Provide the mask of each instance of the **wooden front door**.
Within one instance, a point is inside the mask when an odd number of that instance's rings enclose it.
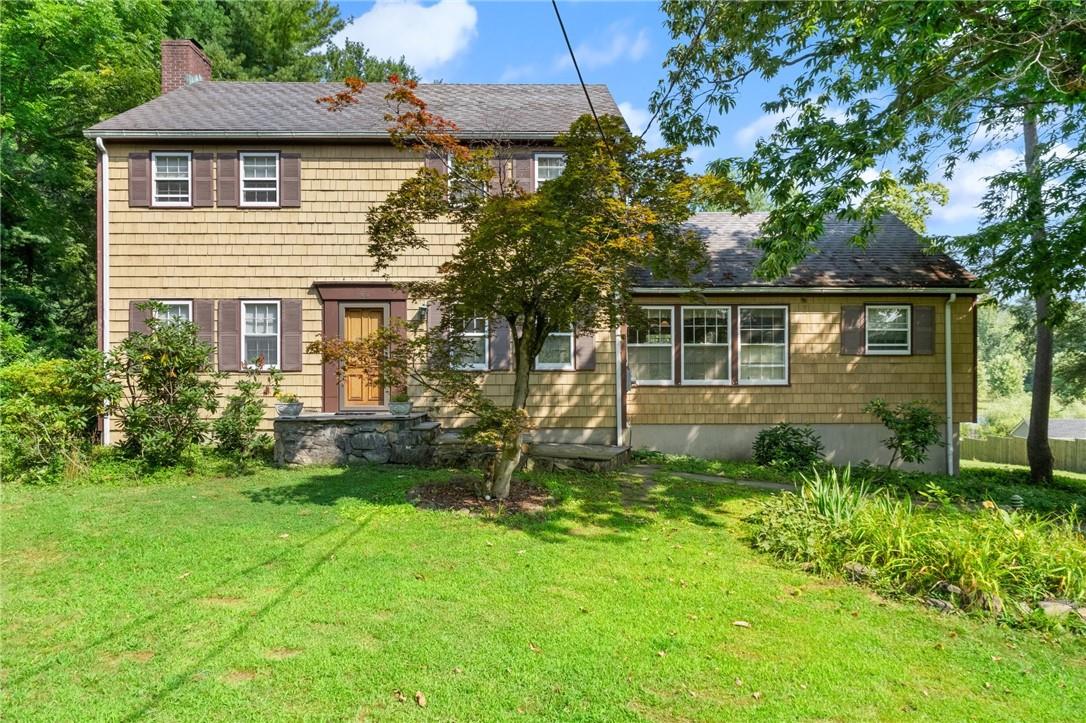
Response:
[[[344,402],[346,407],[364,407],[383,406],[384,400],[381,387],[361,369],[348,368],[344,380]],[[345,337],[346,341],[355,341],[370,335],[383,325],[383,310],[379,308],[346,308],[344,312]]]

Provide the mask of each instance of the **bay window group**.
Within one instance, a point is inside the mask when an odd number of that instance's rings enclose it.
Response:
[[[788,307],[779,305],[714,305],[682,306],[641,306],[639,318],[631,320],[628,331],[628,361],[632,379],[638,385],[782,385],[788,383]]]

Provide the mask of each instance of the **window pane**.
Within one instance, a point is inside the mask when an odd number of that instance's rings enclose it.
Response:
[[[671,368],[672,350],[670,346],[644,347],[636,347],[630,346],[628,350],[631,375],[636,382],[657,381],[671,381]]]
[[[537,166],[537,185],[549,180],[556,178],[563,172],[566,164],[566,160],[564,156],[541,156],[536,158]]]
[[[552,333],[547,337],[537,358],[537,364],[570,366],[572,362],[571,351],[571,333]]]
[[[273,303],[246,303],[245,308],[245,334],[278,334],[278,306]]]
[[[184,155],[173,156],[155,155],[155,163],[156,177],[161,178],[188,178],[188,157]]]
[[[480,369],[487,369],[487,354],[486,341],[488,333],[487,320],[483,317],[475,317],[465,322],[464,329],[461,333],[466,349],[464,349],[461,357],[455,364],[463,368]]]
[[[683,338],[685,344],[728,344],[727,321],[727,313],[725,309],[719,308],[712,308],[708,309],[683,309]]]
[[[692,381],[716,381],[728,379],[728,361],[729,349],[725,346],[686,346],[683,353],[684,367],[683,378]]]
[[[251,190],[246,188],[244,197],[245,203],[275,203],[277,200],[277,194],[275,189],[267,190]]]
[[[787,378],[787,357],[786,336],[787,315],[785,309],[759,308],[740,309],[740,347],[739,351],[740,379],[747,382],[785,382]]]
[[[243,156],[243,178],[247,179],[259,179],[266,178],[275,179],[277,175],[276,171],[278,159],[274,156]]]
[[[153,158],[154,166],[153,173],[154,199],[155,203],[187,203],[189,199],[189,160],[187,155],[169,155],[155,154]]]
[[[671,309],[650,308],[641,310],[646,322],[640,326],[631,326],[629,330],[629,344],[671,344]]]
[[[908,309],[904,307],[883,308],[877,307],[869,307],[870,320],[869,323],[873,328],[884,329],[896,329],[905,330],[909,327]]]
[[[254,364],[258,358],[262,356],[264,360],[264,364],[268,366],[278,366],[278,340],[276,336],[246,336],[245,348],[246,358],[246,363],[250,364]]]
[[[178,303],[167,303],[163,304],[165,308],[160,318],[166,321],[190,321],[190,308],[188,304]]]

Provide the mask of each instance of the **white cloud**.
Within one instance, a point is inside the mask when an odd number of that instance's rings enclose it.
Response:
[[[476,9],[465,0],[440,0],[436,4],[424,5],[416,0],[401,2],[393,0],[378,0],[371,9],[356,19],[335,37],[340,44],[345,39],[361,42],[377,57],[404,58],[424,77],[465,51],[477,34],[476,26],[478,18]]]
[[[648,31],[642,27],[636,34],[631,34],[623,29],[623,23],[615,23],[610,25],[604,35],[605,40],[597,46],[587,42],[575,45],[575,52],[579,65],[584,69],[597,69],[622,61],[639,61],[649,49],[649,38]],[[572,62],[566,52],[555,57],[555,69],[559,70],[572,68]]]
[[[638,135],[645,131],[646,125],[651,117],[650,113],[647,109],[635,106],[631,102],[624,101],[617,104],[630,129],[633,134]],[[652,150],[662,147],[664,143],[657,124],[655,122],[645,137],[647,147]]]
[[[955,223],[977,219],[979,215],[977,207],[981,201],[988,187],[987,179],[1021,162],[1022,154],[1013,149],[1003,148],[984,153],[974,161],[965,159],[958,163],[952,179],[943,181],[949,192],[949,201],[947,205],[933,210],[933,218],[946,223]]]
[[[779,112],[765,114],[744,126],[734,133],[734,139],[737,145],[747,148],[752,147],[758,139],[771,133],[781,120],[785,118],[787,114]]]

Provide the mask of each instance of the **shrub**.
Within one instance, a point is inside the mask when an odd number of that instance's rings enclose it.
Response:
[[[1046,518],[1029,513],[1005,511],[988,502],[976,511],[963,511],[949,504],[946,494],[934,489],[927,496],[938,504],[931,508],[914,506],[909,497],[896,497],[884,491],[873,495],[856,489],[849,491],[844,480],[839,485],[807,483],[799,494],[786,493],[769,498],[749,519],[754,547],[786,560],[808,563],[817,571],[836,575],[845,570],[863,570],[862,578],[889,592],[946,599],[961,608],[1008,616],[1021,616],[1013,602],[1031,602],[1056,597],[1086,602],[1086,542],[1077,531],[1078,518],[1074,512],[1062,518]]]
[[[875,416],[890,431],[891,436],[881,442],[893,453],[887,467],[891,469],[898,459],[912,463],[922,463],[927,459],[929,446],[942,443],[939,427],[941,418],[921,401],[913,401],[902,403],[891,409],[883,399],[875,399],[864,407],[864,412]]]
[[[85,452],[95,433],[95,417],[98,406],[94,393],[101,381],[95,377],[98,367],[89,354],[77,360],[43,359],[27,355],[0,369],[0,450],[0,476],[7,482],[51,482],[72,474],[79,468]]]
[[[820,461],[823,448],[820,438],[810,426],[796,427],[786,423],[780,423],[772,427],[762,430],[757,436],[753,446],[752,454],[754,461],[763,466],[770,466],[788,470],[805,469]]]
[[[213,429],[219,451],[232,456],[242,465],[268,446],[270,439],[267,434],[258,434],[257,430],[264,415],[264,395],[277,394],[282,375],[277,369],[269,373],[266,382],[261,380],[262,373],[255,368],[246,372],[245,376],[235,383],[236,392],[228,398],[221,415],[214,423]]]
[[[1006,397],[1022,392],[1028,368],[1025,359],[1019,354],[1003,353],[984,363],[982,369],[986,387],[990,395],[998,397]]]
[[[122,448],[127,455],[138,458],[153,467],[174,465],[181,462],[187,448],[204,441],[211,424],[203,415],[216,412],[218,384],[224,374],[212,372],[209,363],[212,347],[200,341],[196,324],[178,320],[164,320],[152,317],[148,321],[148,333],[132,333],[112,351],[106,361],[107,396],[125,434]],[[154,310],[157,305],[150,303],[144,306]]]

